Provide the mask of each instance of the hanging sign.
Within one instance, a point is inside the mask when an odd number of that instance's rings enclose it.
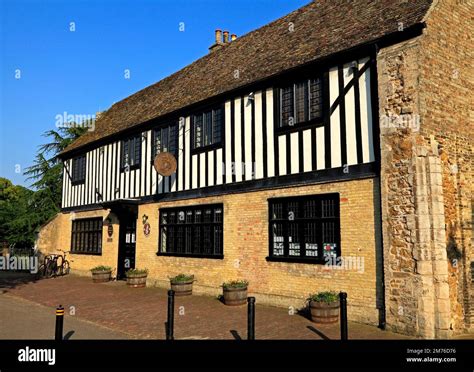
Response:
[[[144,234],[146,237],[149,236],[149,235],[151,231],[151,226],[149,222],[148,221],[148,217],[147,215],[143,215],[142,219],[143,225],[143,230]]]

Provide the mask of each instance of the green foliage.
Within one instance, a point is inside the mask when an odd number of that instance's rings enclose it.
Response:
[[[146,269],[131,269],[127,271],[126,274],[127,277],[131,277],[140,276],[146,274],[146,275],[148,274],[148,270]]]
[[[28,248],[34,245],[36,234],[44,223],[51,219],[61,209],[61,196],[63,167],[58,155],[70,144],[87,130],[88,124],[76,125],[72,123],[66,127],[48,131],[43,136],[49,137],[51,141],[39,147],[34,163],[31,167],[27,168],[24,174],[28,176],[27,180],[33,181],[31,190],[21,186],[14,186],[8,179],[0,178],[0,243]]]
[[[35,239],[34,228],[34,222],[29,216],[32,209],[33,197],[33,192],[25,187],[14,185],[8,179],[0,178],[0,241],[10,245],[14,245],[18,247],[32,247]]]
[[[99,265],[91,269],[91,272],[111,272],[112,270],[112,268],[108,266]]]
[[[181,283],[185,282],[194,281],[194,275],[180,274],[178,275],[170,278],[170,281],[173,283]]]
[[[232,281],[224,282],[223,284],[223,288],[228,289],[247,288],[247,287],[249,283],[247,280],[234,280]]]
[[[323,291],[325,292],[320,292],[313,294],[310,295],[307,300],[309,301],[320,302],[324,302],[328,304],[338,301],[339,297],[338,293],[337,293],[333,291]]]

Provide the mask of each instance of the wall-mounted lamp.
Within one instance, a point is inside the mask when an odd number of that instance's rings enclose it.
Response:
[[[358,65],[356,61],[352,61],[348,69],[348,76],[350,76],[350,75],[355,73],[358,69]]]

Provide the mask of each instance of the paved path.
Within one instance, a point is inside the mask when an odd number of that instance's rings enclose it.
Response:
[[[12,297],[4,294],[0,296],[0,339],[54,339],[55,327],[55,314],[53,309],[19,298]],[[109,329],[73,316],[65,316],[64,323],[64,333],[65,339],[123,339],[130,338],[131,336],[121,332]]]
[[[74,319],[83,319],[124,333],[142,339],[164,339],[167,304],[167,294],[165,289],[153,288],[134,289],[126,287],[125,282],[112,282],[104,284],[93,284],[91,279],[69,275],[65,277],[35,281],[27,278],[7,285],[0,280],[0,292],[9,297],[14,296],[47,306],[52,315],[57,304],[62,304],[67,311],[75,309]],[[192,295],[185,297],[176,297],[175,306],[175,339],[245,339],[247,335],[247,306],[232,307],[226,306],[213,297]],[[256,304],[256,339],[339,339],[339,325],[318,325],[298,314],[290,315],[286,309]],[[349,322],[349,337],[353,339],[384,339],[407,338],[401,335],[382,331],[375,327]],[[33,327],[36,311],[25,309],[22,317],[26,323],[28,316],[32,317],[29,324]],[[83,337],[88,337],[85,331]]]

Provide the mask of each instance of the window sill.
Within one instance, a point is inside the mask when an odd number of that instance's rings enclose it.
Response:
[[[98,256],[102,256],[102,253],[98,253],[82,252],[76,252],[70,251],[69,253],[72,255],[89,255]]]
[[[194,148],[191,149],[191,154],[193,155],[202,153],[216,149],[221,148],[222,148],[222,140],[221,142],[205,146],[204,147]]]
[[[268,256],[267,258],[266,256],[266,261],[271,262],[276,262],[293,263],[314,264],[323,265],[327,262],[326,261],[319,259],[313,259],[294,257],[296,258],[280,257],[272,257]]]
[[[196,254],[191,254],[171,253],[165,253],[157,252],[156,255],[158,256],[162,256],[167,257],[165,256],[173,257],[192,258],[198,258],[213,259],[217,259],[221,260],[225,257],[222,255],[216,255]]]
[[[73,181],[71,182],[72,186],[76,186],[85,184],[85,179],[83,180],[77,181]]]
[[[324,125],[324,119],[322,118],[318,118],[320,119],[315,119],[308,121],[292,125],[293,126],[287,125],[282,127],[278,127],[274,129],[277,134],[284,134],[293,132],[301,130],[308,129],[315,127],[319,127]]]
[[[135,164],[137,165],[129,166],[128,169],[129,171],[133,170],[140,169],[140,164]],[[120,170],[121,173],[125,173],[127,172],[125,167],[121,167]]]

